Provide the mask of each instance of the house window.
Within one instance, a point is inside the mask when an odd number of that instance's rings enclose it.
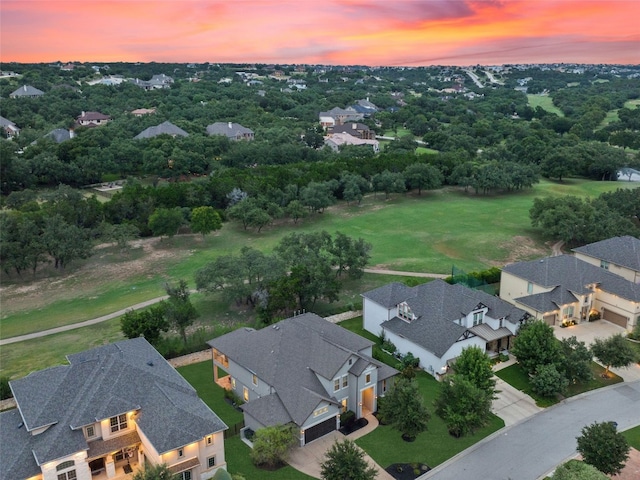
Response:
[[[324,406],[314,411],[313,416],[316,417],[324,414],[328,412],[329,409],[328,406]]]
[[[344,388],[348,387],[348,375],[344,375],[342,378],[342,388]]]
[[[408,321],[410,321],[413,319],[413,315],[409,306],[406,303],[402,303],[398,305],[398,316]]]
[[[235,378],[231,377],[231,379],[230,380],[232,389],[235,390],[236,388],[236,382]]]
[[[365,376],[365,380],[366,384],[369,384],[371,381],[371,374],[369,373],[368,372]]]
[[[216,457],[214,456],[207,458],[207,468],[213,468],[216,464]]]
[[[500,318],[499,321],[499,328],[502,328],[504,325],[504,318]]]
[[[351,357],[349,360],[349,365],[352,365],[353,360]]]
[[[122,414],[114,417],[111,417],[110,420],[111,432],[113,433],[118,431],[127,429],[128,425],[127,424],[127,418],[126,414]]]
[[[528,282],[527,287],[527,292],[528,294],[532,294],[533,292],[533,284],[532,282]]]
[[[340,380],[339,378],[334,380],[334,392],[340,390]]]
[[[245,402],[248,402],[249,400],[249,392],[247,387],[243,387],[243,398]]]
[[[58,472],[57,477],[58,480],[77,480],[76,472],[75,468],[73,468],[75,464],[73,460],[69,460],[61,463],[56,467],[56,471]]]
[[[568,306],[563,309],[563,316],[564,318],[568,318],[573,317],[574,313],[574,306]]]
[[[345,413],[347,411],[348,407],[348,398],[343,398],[341,401],[341,413]]]
[[[178,480],[192,480],[192,476],[191,471],[186,471],[178,474],[177,475],[175,478]]]
[[[253,374],[252,377],[252,382],[254,386],[257,386],[258,384],[258,379],[257,375]]]
[[[607,261],[601,260],[600,265],[600,267],[606,270],[609,270],[609,262]]]
[[[207,436],[206,439],[206,444],[208,445],[212,445],[213,443],[213,436]]]
[[[386,379],[382,381],[382,393],[385,393],[387,390],[387,381]]]
[[[95,429],[93,425],[86,427],[85,432],[87,438],[91,438],[95,436]]]
[[[475,326],[483,323],[484,312],[480,311],[482,312],[477,312],[473,313],[473,326]]]

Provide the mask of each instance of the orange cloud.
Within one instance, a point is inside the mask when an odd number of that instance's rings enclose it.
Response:
[[[279,0],[183,0],[179,2],[168,0],[95,0],[87,2],[66,0],[3,0],[0,4],[0,57],[1,62],[98,61],[246,62],[287,63],[326,63],[388,65],[560,62],[607,63],[640,63],[640,33],[636,24],[640,14],[640,2],[633,0],[397,0],[323,0]]]

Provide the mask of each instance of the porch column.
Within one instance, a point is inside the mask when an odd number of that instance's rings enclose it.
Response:
[[[113,455],[109,454],[108,454],[105,459],[105,463],[107,478],[112,478],[116,476],[115,462],[114,461]]]
[[[213,366],[214,378],[214,383],[217,383],[218,381],[218,368],[216,364],[214,362]]]

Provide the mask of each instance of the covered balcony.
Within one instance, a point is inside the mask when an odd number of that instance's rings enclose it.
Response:
[[[105,440],[102,439],[89,442],[89,449],[87,453],[87,459],[91,470],[92,480],[107,480],[132,478],[136,471],[141,468],[139,456],[139,448],[141,441],[137,431],[134,431],[129,433]]]

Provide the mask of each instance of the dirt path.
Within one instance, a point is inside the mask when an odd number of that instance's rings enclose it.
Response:
[[[563,254],[562,250],[562,246],[563,248],[565,242],[561,240],[552,245],[552,256],[558,256]]]
[[[413,277],[430,278],[435,278],[442,279],[446,278],[451,275],[443,274],[429,273],[415,272],[397,271],[384,269],[372,268],[365,268],[363,272],[375,274],[394,275]]]

